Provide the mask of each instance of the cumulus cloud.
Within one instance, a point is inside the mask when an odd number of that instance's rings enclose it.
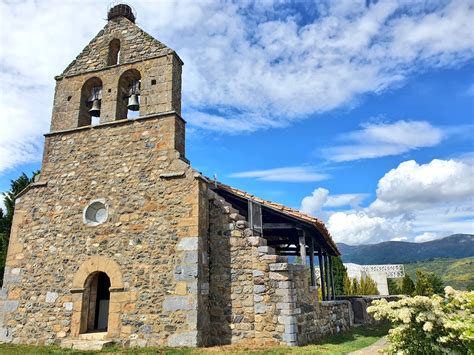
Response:
[[[474,163],[469,160],[440,160],[436,159],[426,164],[419,164],[414,161],[403,162],[397,167],[389,171],[379,180],[376,192],[376,199],[367,207],[357,210],[351,209],[332,213],[324,209],[330,191],[323,189],[316,189],[311,195],[304,198],[302,202],[302,210],[312,214],[325,213],[329,214],[327,222],[330,231],[336,240],[351,244],[370,243],[379,242],[385,240],[412,240],[416,242],[421,242],[435,239],[454,233],[474,233]]]
[[[474,51],[474,35],[471,24],[474,12],[471,2],[461,0],[427,6],[424,1],[402,2],[378,2],[366,8],[365,1],[303,3],[298,7],[280,1],[250,2],[163,1],[158,4],[136,0],[133,4],[138,13],[137,24],[176,50],[184,61],[183,86],[184,114],[194,128],[230,133],[250,132],[271,127],[283,127],[314,114],[354,104],[360,95],[381,92],[401,83],[415,73],[434,67],[453,67],[472,59]],[[104,24],[105,9],[95,1],[26,0],[19,2],[0,2],[1,47],[0,54],[2,82],[0,102],[3,108],[14,104],[17,108],[2,116],[2,128],[7,121],[11,129],[0,131],[0,172],[18,164],[40,160],[41,134],[48,130],[54,84],[52,77],[62,71]]]
[[[402,163],[379,180],[377,190],[377,198],[369,207],[372,212],[387,215],[396,215],[402,213],[412,212],[439,204],[448,205],[453,202],[457,203],[468,200],[474,196],[474,166],[461,161],[436,159],[427,164],[419,164],[413,160],[407,161]]]
[[[229,177],[236,178],[254,178],[258,180],[264,181],[285,182],[311,182],[324,180],[329,178],[329,175],[316,172],[314,168],[310,167],[281,167],[283,168],[278,168],[263,170],[258,170],[241,172],[230,174]]]
[[[441,142],[444,137],[443,131],[439,128],[433,126],[429,123],[424,121],[407,121],[401,120],[393,123],[366,124],[363,129],[348,133],[341,136],[340,139],[346,142],[341,145],[329,148],[323,150],[324,155],[329,159],[337,162],[380,157],[401,154],[415,149],[434,146]]]
[[[390,219],[378,216],[371,216],[367,213],[362,211],[357,213],[337,212],[331,215],[328,221],[328,228],[334,238],[338,242],[342,242],[352,244],[375,243],[385,241],[409,233],[410,229],[410,223],[402,219]]]
[[[330,195],[329,190],[322,188],[318,188],[313,191],[311,195],[303,198],[300,209],[302,212],[314,215],[320,213],[323,207],[330,208],[349,206],[356,209],[368,194],[361,194],[363,193],[355,194],[342,194]]]
[[[422,234],[415,237],[414,240],[416,242],[425,242],[434,240],[439,238],[439,236],[437,234],[429,232],[426,232]]]

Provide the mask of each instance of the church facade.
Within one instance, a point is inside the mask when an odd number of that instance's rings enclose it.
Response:
[[[181,115],[181,70],[183,63],[177,53],[152,37],[135,25],[135,15],[127,5],[116,5],[109,10],[107,24],[57,79],[50,133],[45,134],[44,153],[40,177],[17,196],[0,304],[0,341],[33,344],[56,344],[78,348],[115,342],[127,346],[207,346],[240,343],[255,343],[293,345],[305,344],[325,334],[337,332],[351,326],[352,318],[349,302],[335,300],[331,258],[340,254],[322,222],[290,208],[264,200],[216,181],[211,181],[192,168],[185,154],[185,122]],[[314,276],[315,258],[321,271],[320,300]],[[290,263],[295,256],[301,256],[303,266]]]

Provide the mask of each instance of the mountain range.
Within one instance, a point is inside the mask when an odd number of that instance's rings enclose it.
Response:
[[[396,241],[383,242],[378,244],[356,245],[350,245],[343,243],[336,243],[342,255],[343,262],[355,263],[364,265],[373,264],[401,264],[438,258],[454,258],[456,259],[474,256],[474,235],[470,234],[454,234],[441,239],[420,243]]]

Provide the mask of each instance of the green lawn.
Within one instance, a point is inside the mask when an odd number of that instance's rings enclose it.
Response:
[[[0,354],[5,355],[54,354],[92,354],[96,353],[105,354],[109,353],[118,354],[168,354],[172,355],[191,354],[217,354],[221,353],[230,354],[286,354],[290,353],[301,354],[341,354],[363,348],[373,344],[379,339],[388,333],[389,326],[385,325],[380,325],[376,326],[360,326],[343,333],[323,338],[315,344],[302,347],[280,347],[261,349],[254,349],[229,346],[224,347],[195,349],[183,348],[178,349],[162,348],[127,349],[117,348],[109,349],[98,352],[84,352],[61,349],[54,346],[42,347],[0,344]]]

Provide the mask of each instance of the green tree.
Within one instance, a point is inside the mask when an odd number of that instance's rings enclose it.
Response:
[[[435,294],[444,294],[444,284],[441,278],[434,273],[429,273],[428,272],[427,277]]]
[[[376,282],[369,276],[364,276],[366,277],[362,277],[360,281],[359,286],[358,294],[361,295],[379,295],[379,293]]]
[[[473,281],[469,284],[468,284],[466,289],[468,290],[466,291],[474,291],[474,281]]]
[[[357,278],[353,278],[351,284],[351,291],[350,295],[356,295],[360,294],[358,292],[360,288],[359,282],[358,282]]]
[[[415,285],[413,281],[408,274],[405,274],[405,275],[402,281],[402,286],[401,293],[409,296],[413,295],[413,294],[415,290]]]
[[[343,285],[344,295],[352,295],[352,287],[351,282],[347,274],[345,274],[343,280]]]
[[[8,247],[8,243],[14,212],[16,196],[30,184],[39,171],[33,173],[30,179],[24,172],[15,180],[11,180],[10,191],[4,194],[4,204],[7,211],[0,210],[0,282],[3,286],[3,277],[6,258]]]
[[[390,296],[391,295],[398,295],[402,293],[402,292],[399,286],[398,285],[396,280],[392,278],[388,278],[387,280],[388,284],[388,288]]]
[[[415,293],[416,295],[425,296],[431,296],[435,293],[434,292],[433,288],[427,273],[422,271],[423,270],[418,269],[417,271],[416,269],[416,278]]]
[[[335,292],[336,296],[345,294],[344,281],[344,277],[347,276],[347,270],[342,261],[340,257],[334,257],[332,258],[333,270],[334,282]]]

